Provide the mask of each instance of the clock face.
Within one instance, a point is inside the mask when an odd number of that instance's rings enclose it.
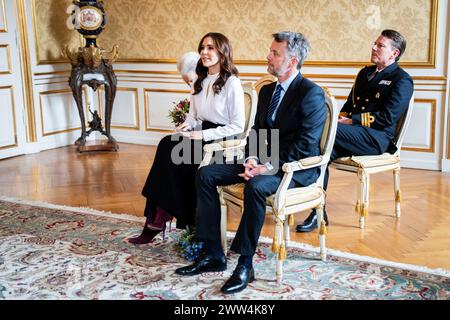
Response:
[[[94,30],[100,27],[102,23],[103,19],[103,15],[101,11],[94,7],[88,6],[86,7],[82,7],[78,15],[78,20],[82,29],[89,30]]]

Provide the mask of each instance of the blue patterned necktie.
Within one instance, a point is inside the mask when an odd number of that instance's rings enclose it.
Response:
[[[266,120],[269,127],[272,128],[274,124],[274,122],[272,119],[274,113],[279,102],[282,88],[280,84],[278,84],[276,88],[270,104],[269,107]]]

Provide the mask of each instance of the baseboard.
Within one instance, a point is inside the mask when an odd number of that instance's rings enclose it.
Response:
[[[441,167],[440,164],[434,161],[429,160],[425,160],[411,159],[412,160],[401,158],[401,167],[403,168],[420,169],[437,171],[441,171]]]
[[[445,159],[443,160],[442,161],[442,172],[450,172],[450,159]]]
[[[120,145],[120,142],[127,143],[135,144],[148,145],[158,145],[159,141],[165,136],[169,134],[170,133],[157,133],[152,136],[143,137],[141,136],[133,136],[122,134],[114,133],[113,136],[117,141]]]
[[[37,142],[33,142],[35,143],[29,143],[25,144],[23,150],[24,154],[32,154],[40,152],[42,149],[41,144]]]

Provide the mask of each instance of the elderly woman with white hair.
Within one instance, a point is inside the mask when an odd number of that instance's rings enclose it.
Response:
[[[146,221],[141,235],[127,240],[135,245],[149,243],[161,232],[165,233],[166,223],[175,217],[177,221],[177,228],[183,229],[187,226],[194,226],[197,204],[195,182],[195,175],[199,166],[201,159],[196,159],[195,154],[202,154],[203,145],[208,142],[238,135],[244,131],[245,114],[244,109],[244,95],[241,83],[238,77],[238,71],[232,60],[232,49],[227,37],[219,33],[207,33],[200,41],[198,47],[198,54],[190,52],[181,57],[177,66],[185,82],[191,86],[190,109],[185,121],[176,128],[177,134],[164,137],[158,145],[154,161],[141,194],[147,198],[145,210]],[[180,152],[176,151],[182,142],[184,146],[187,139],[189,148],[182,148]],[[172,154],[178,154],[183,162],[179,164],[179,159],[173,159]],[[190,155],[186,157],[185,150],[190,151]],[[184,161],[188,157],[189,161]]]
[[[196,69],[197,64],[200,58],[200,55],[196,52],[187,52],[177,60],[177,69],[180,73],[183,80],[193,89],[193,85],[197,78]]]

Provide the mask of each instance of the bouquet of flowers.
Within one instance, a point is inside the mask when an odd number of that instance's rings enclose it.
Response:
[[[190,103],[189,99],[185,98],[187,99],[182,100],[177,103],[174,102],[174,107],[169,111],[169,115],[168,116],[175,125],[176,126],[178,126],[184,122],[187,114],[189,111]]]
[[[185,259],[189,261],[193,261],[197,259],[202,252],[203,242],[199,242],[195,240],[195,231],[191,230],[188,227],[181,235],[176,245],[177,249]]]

